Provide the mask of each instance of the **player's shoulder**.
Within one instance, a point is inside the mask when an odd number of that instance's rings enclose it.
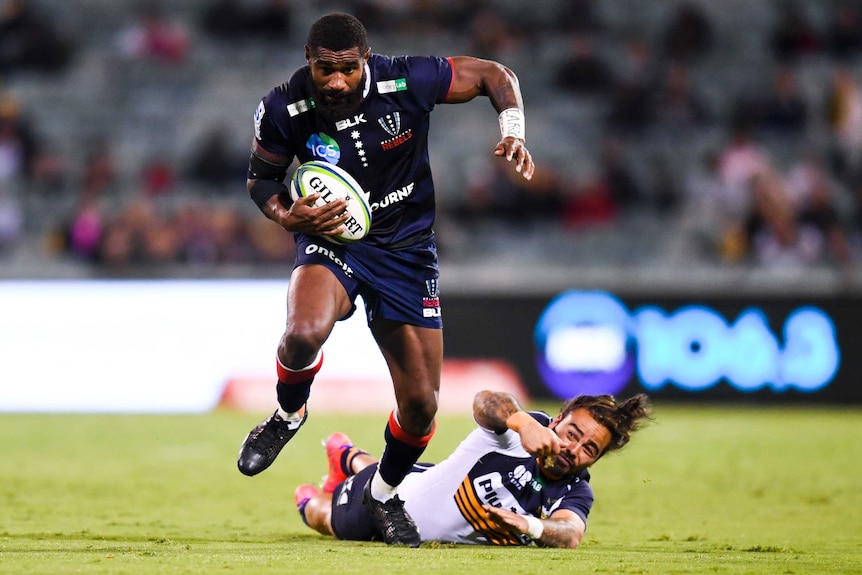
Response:
[[[407,60],[408,56],[394,56],[379,54],[372,54],[368,64],[372,72],[372,78],[385,79],[403,76],[407,70]]]
[[[594,493],[590,484],[591,475],[588,469],[585,469],[577,475],[567,476],[560,479],[548,481],[546,483],[546,487],[552,497],[585,497],[590,499],[594,497]]]
[[[450,64],[447,60],[433,56],[390,56],[373,54],[369,63],[376,93],[387,97],[396,96],[403,102],[415,102],[419,109],[426,112],[433,109],[434,104],[444,101],[451,84],[452,73]]]
[[[442,66],[449,66],[449,62],[447,59],[431,55],[386,55],[373,53],[369,60],[369,65],[380,77],[409,74],[413,71],[424,69],[429,69]]]
[[[272,88],[263,96],[256,115],[262,116],[264,112],[273,121],[279,122],[313,108],[309,84],[307,67],[302,67],[292,74],[289,80]]]
[[[310,69],[307,64],[296,69],[291,75],[286,83],[281,85],[288,89],[300,86],[307,86],[310,80],[311,74]]]
[[[537,421],[545,427],[549,426],[552,420],[552,417],[544,411],[528,411],[527,413],[533,417]]]
[[[306,97],[309,93],[309,71],[307,66],[302,66],[292,73],[288,80],[278,85],[271,88],[269,92],[265,95],[264,99],[269,100],[289,100],[301,97]]]

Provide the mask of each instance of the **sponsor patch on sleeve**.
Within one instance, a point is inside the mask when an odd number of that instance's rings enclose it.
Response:
[[[261,100],[255,112],[254,117],[254,125],[255,137],[259,140],[261,140],[261,123],[265,114],[265,106],[263,100]]]
[[[306,99],[291,103],[287,105],[287,109],[291,117],[294,117],[300,114],[308,111],[315,108],[315,104],[312,98]]]
[[[377,82],[377,87],[378,93],[382,94],[403,91],[407,91],[407,85],[406,78],[400,78],[392,80],[388,80]]]

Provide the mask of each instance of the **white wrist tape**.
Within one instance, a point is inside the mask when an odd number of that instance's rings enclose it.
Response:
[[[511,136],[518,139],[525,140],[525,118],[523,112],[518,108],[508,108],[500,113],[498,117],[501,134],[503,138]]]
[[[534,516],[530,515],[525,517],[529,525],[528,531],[526,533],[527,537],[528,537],[532,540],[538,540],[542,536],[544,528],[543,522],[538,518]]]

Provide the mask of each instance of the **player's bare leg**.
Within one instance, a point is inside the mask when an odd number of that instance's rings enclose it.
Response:
[[[278,379],[276,386],[279,407],[273,414],[254,428],[243,441],[238,458],[238,468],[245,475],[253,476],[265,470],[272,464],[283,448],[295,435],[308,417],[306,405],[312,383],[323,362],[322,345],[329,336],[337,319],[347,314],[352,305],[341,283],[327,268],[319,265],[305,265],[295,269],[292,275],[288,292],[287,327],[278,345],[276,367]]]
[[[403,502],[396,493],[397,487],[418,460],[434,433],[443,349],[442,330],[379,321],[372,325],[372,332],[387,362],[393,381],[397,406],[390,416],[385,432],[386,446],[377,470],[365,487],[363,501],[377,521],[387,543],[415,547],[421,542],[415,523],[404,508]]]
[[[321,534],[326,535],[335,536],[331,526],[331,513],[332,497],[331,493],[320,493],[314,485],[306,484],[298,487],[295,492],[295,503],[302,519],[310,528]]]

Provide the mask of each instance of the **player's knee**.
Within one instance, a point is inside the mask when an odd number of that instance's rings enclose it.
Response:
[[[277,352],[279,359],[283,365],[292,369],[301,369],[310,363],[316,356],[323,344],[323,339],[312,331],[299,331],[293,330],[285,333],[280,340]]]
[[[407,431],[415,435],[424,435],[432,427],[437,410],[437,399],[433,396],[429,397],[417,396],[407,398],[398,404],[399,420],[402,426]]]

